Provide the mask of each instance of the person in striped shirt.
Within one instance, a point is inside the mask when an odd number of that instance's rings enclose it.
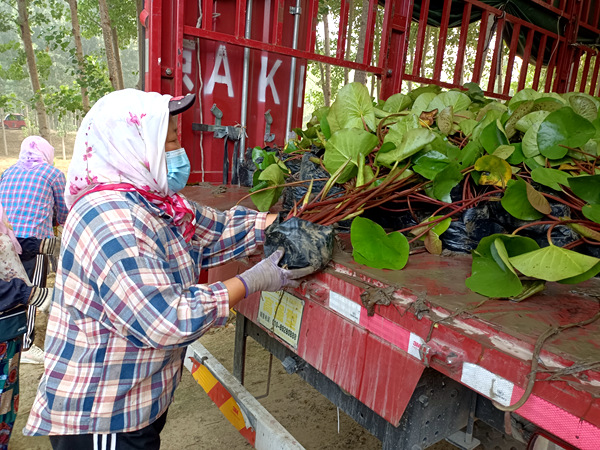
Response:
[[[160,449],[160,435],[175,389],[180,381],[185,348],[211,327],[225,325],[231,307],[253,292],[274,291],[300,283],[297,279],[313,272],[312,268],[286,270],[277,266],[283,251],[278,251],[236,277],[211,284],[198,284],[200,271],[259,251],[265,239],[265,229],[277,216],[238,207],[222,212],[192,202],[177,193],[186,183],[190,169],[186,154],[178,141],[176,115],[192,106],[195,96],[175,97],[127,89],[111,93],[99,100],[85,117],[77,134],[73,158],[67,175],[66,198],[70,210],[62,236],[62,249],[58,265],[54,301],[47,324],[45,368],[24,433],[29,436],[49,435],[54,450],[81,448]]]

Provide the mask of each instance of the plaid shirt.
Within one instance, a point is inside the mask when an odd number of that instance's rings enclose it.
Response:
[[[63,246],[56,281],[54,302],[50,311],[45,344],[45,370],[24,433],[28,435],[61,435],[134,431],[149,425],[168,408],[180,379],[185,348],[213,326],[224,326],[229,314],[228,292],[222,282],[206,285],[196,284],[201,270],[253,253],[264,240],[266,215],[240,207],[221,212],[191,202],[196,216],[196,232],[190,243],[186,243],[165,213],[134,192],[101,191],[86,195],[76,203],[69,214],[63,233]]]
[[[66,181],[65,176],[60,170],[43,162],[32,169],[23,169],[16,164],[8,168],[2,175],[0,182],[0,203],[4,206],[11,224],[17,237],[35,237],[40,239],[54,236],[53,229],[53,217],[59,225],[64,223],[68,213],[68,209],[65,203],[64,194]]]

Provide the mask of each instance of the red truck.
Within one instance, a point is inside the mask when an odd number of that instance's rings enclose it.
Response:
[[[475,448],[474,421],[482,421],[532,448],[600,449],[600,313],[600,279],[574,286],[556,285],[520,304],[487,299],[466,289],[464,281],[470,271],[470,258],[416,254],[402,271],[369,269],[354,262],[349,252],[338,248],[330,265],[294,290],[252,296],[237,307],[234,378],[200,344],[189,347],[189,368],[203,385],[222,386],[235,401],[227,416],[255,448],[302,448],[243,388],[245,340],[250,335],[282,361],[287,371],[299,375],[383,442],[383,449],[423,449],[445,438],[462,449]],[[224,194],[215,196],[206,184],[185,188],[188,196],[227,209],[248,190],[236,186],[245,148],[284,145],[293,129],[302,126],[306,72],[309,60],[375,75],[379,83],[378,98],[385,99],[409,83],[434,83],[450,89],[469,81],[479,84],[487,96],[507,100],[513,92],[527,87],[546,92],[580,91],[598,96],[600,61],[597,48],[600,6],[590,0],[450,1],[364,0],[364,48],[350,61],[346,45],[350,29],[349,0],[340,1],[337,44],[331,57],[315,51],[319,2],[312,0],[283,1],[147,0],[141,18],[145,28],[145,90],[178,95],[196,92],[200,101],[180,118],[181,140],[193,165],[190,183],[204,182],[230,184]],[[436,41],[434,55],[425,52],[433,26]],[[217,279],[223,272],[212,271],[207,279]]]

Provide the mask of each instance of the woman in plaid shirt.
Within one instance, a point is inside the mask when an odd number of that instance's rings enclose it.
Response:
[[[66,198],[70,211],[64,227],[54,300],[47,327],[45,369],[24,435],[49,435],[54,449],[90,448],[141,449],[159,449],[159,434],[166,420],[166,413],[180,379],[185,348],[211,327],[225,325],[231,307],[251,293],[263,290],[273,291],[299,283],[295,279],[311,273],[313,268],[287,270],[277,267],[283,252],[279,251],[237,277],[208,285],[197,283],[201,270],[257,252],[264,239],[264,231],[276,216],[239,207],[223,212],[196,204],[177,194],[189,175],[189,162],[178,140],[176,115],[191,107],[195,96],[178,98],[128,89],[111,93],[98,101],[85,118],[77,134],[73,159],[67,175]]]

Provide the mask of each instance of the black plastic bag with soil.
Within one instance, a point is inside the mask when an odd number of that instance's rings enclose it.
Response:
[[[310,160],[311,157],[316,157],[316,154],[308,152],[303,155],[298,172],[294,176],[294,181],[307,181],[321,179],[326,179],[321,181],[313,181],[312,194],[315,195],[322,190],[330,176],[328,172],[319,165]],[[285,211],[293,209],[295,203],[299,203],[306,194],[310,183],[307,182],[306,184],[297,186],[286,186],[283,191],[282,196],[282,207]],[[334,184],[328,194],[341,194],[345,191],[339,186]]]
[[[245,151],[243,160],[240,161],[238,167],[238,178],[240,186],[247,187],[253,187],[253,180],[254,174],[257,169],[256,165],[252,158],[253,148],[247,148]],[[269,152],[277,153],[277,148],[272,148],[268,146],[262,149]],[[257,163],[262,162],[262,158],[258,158]]]
[[[264,246],[264,252],[267,257],[275,252],[279,247],[283,247],[285,251],[279,265],[291,269],[301,268],[311,266],[318,270],[322,270],[332,258],[334,241],[334,231],[332,226],[325,226],[306,221],[295,217],[282,221],[281,216],[265,230],[266,240]]]

